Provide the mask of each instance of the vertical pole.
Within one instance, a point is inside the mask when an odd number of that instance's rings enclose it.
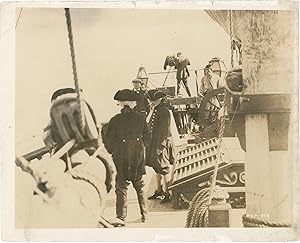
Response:
[[[246,85],[245,90],[245,94],[286,93],[291,93],[293,83],[295,68],[295,37],[294,32],[295,20],[294,13],[291,11],[242,11],[238,13],[244,27],[243,35],[241,35],[243,56],[243,78]],[[291,223],[292,207],[292,192],[291,194],[293,172],[291,168],[292,161],[290,157],[291,151],[291,146],[288,151],[269,151],[268,117],[267,114],[249,114],[245,116],[246,140],[246,163],[245,167],[246,173],[246,213],[254,218],[285,223]],[[291,132],[286,129],[287,134]]]
[[[243,52],[243,78],[246,85],[245,94],[286,93],[292,93],[294,68],[295,57],[294,48],[294,17],[292,11],[241,11],[239,14],[240,19],[243,23],[244,31],[241,36]],[[269,151],[268,117],[267,114],[249,114],[245,116],[246,140],[246,163],[245,167],[246,173],[246,213],[254,218],[285,223],[291,223],[292,203],[292,178],[291,159],[288,155],[291,153],[290,146],[288,151]]]

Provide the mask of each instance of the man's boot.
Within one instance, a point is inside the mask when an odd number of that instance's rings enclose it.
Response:
[[[152,195],[148,197],[148,200],[158,199],[162,198],[160,197],[163,196],[163,191],[162,190],[158,191],[160,190],[155,190],[155,191]]]
[[[125,191],[124,188],[116,188],[116,214],[117,218],[123,221],[125,221],[125,220],[127,216],[127,187]]]
[[[136,191],[139,205],[140,209],[141,216],[142,222],[145,222],[147,218],[147,204],[144,192],[144,184],[145,186],[143,179],[142,179],[134,183],[133,184],[133,185]]]

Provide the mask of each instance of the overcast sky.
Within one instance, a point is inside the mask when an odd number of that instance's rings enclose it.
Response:
[[[132,87],[131,81],[136,75],[139,67],[142,63],[148,72],[157,72],[162,71],[165,56],[180,51],[189,58],[193,68],[203,68],[211,58],[216,56],[222,58],[228,68],[230,59],[229,37],[218,24],[211,20],[209,16],[202,10],[136,10],[114,9],[71,9],[77,68],[80,85],[84,90],[86,99],[92,106],[99,122],[106,122],[119,110],[112,98],[117,89]],[[27,149],[30,145],[27,140],[40,133],[49,120],[50,97],[55,90],[61,87],[74,86],[71,65],[71,61],[68,43],[66,22],[63,9],[33,9],[25,8],[22,12],[16,31],[16,134],[17,150],[19,144],[29,144],[20,150]],[[166,76],[163,75],[154,75],[155,84],[161,84]],[[195,78],[193,75],[189,81],[193,91],[195,86]],[[166,85],[172,85],[172,74]]]

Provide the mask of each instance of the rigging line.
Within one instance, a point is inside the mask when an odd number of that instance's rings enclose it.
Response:
[[[171,70],[171,66],[170,65],[166,76],[162,86],[165,86],[165,84],[169,75],[169,74]]]
[[[15,29],[17,28],[19,21],[23,10],[23,6],[20,11],[16,22]]]
[[[151,83],[151,79],[153,82],[154,80],[150,78],[148,79],[150,83],[151,85],[152,83],[152,85],[156,90],[157,88],[153,83],[152,81]]]
[[[229,128],[231,128],[233,121],[235,116],[240,102],[240,98],[239,98],[235,108],[235,110],[229,125]]]
[[[161,72],[149,72],[148,75],[163,74],[167,74],[168,72],[169,71],[163,71]],[[200,71],[205,69],[203,68],[198,69],[188,70],[191,72],[196,71]],[[174,73],[178,71],[176,70],[172,71],[169,72],[170,73]]]
[[[231,68],[235,67],[234,66],[234,59],[233,61],[234,57],[233,42],[233,14],[232,10],[228,10],[230,11],[229,13],[230,17],[229,15],[230,19],[230,37],[231,53]]]
[[[196,81],[195,79],[196,83],[196,88],[197,96],[199,94],[199,90],[198,81],[198,71],[195,70],[194,73],[195,71]]]
[[[83,113],[83,109],[82,107],[80,90],[77,72],[76,66],[75,55],[74,43],[73,39],[72,26],[70,11],[70,9],[69,8],[65,8],[65,14],[67,27],[69,43],[70,52],[71,56],[72,66],[73,76],[75,88],[76,94],[77,92],[79,107],[79,115],[80,131],[84,133],[85,122],[85,118]]]

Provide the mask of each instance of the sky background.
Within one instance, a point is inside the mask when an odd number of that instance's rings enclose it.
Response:
[[[216,23],[202,10],[160,10],[114,9],[71,9],[71,14],[79,83],[84,92],[84,96],[93,108],[97,117],[98,123],[107,121],[120,110],[113,99],[116,90],[124,88],[132,88],[131,80],[135,78],[140,65],[144,66],[147,72],[162,72],[165,56],[181,51],[191,62],[191,68],[203,68],[212,57],[220,57],[228,68],[230,63],[230,42],[229,37],[220,26]],[[16,30],[16,150],[21,153],[28,152],[42,145],[40,137],[42,130],[49,121],[50,97],[56,89],[64,87],[74,87],[71,64],[66,22],[63,9],[49,9],[23,8]],[[161,85],[166,75],[153,75],[149,77],[155,85]],[[193,74],[188,82],[195,95],[195,78]],[[174,73],[167,80],[167,86],[175,85]]]

